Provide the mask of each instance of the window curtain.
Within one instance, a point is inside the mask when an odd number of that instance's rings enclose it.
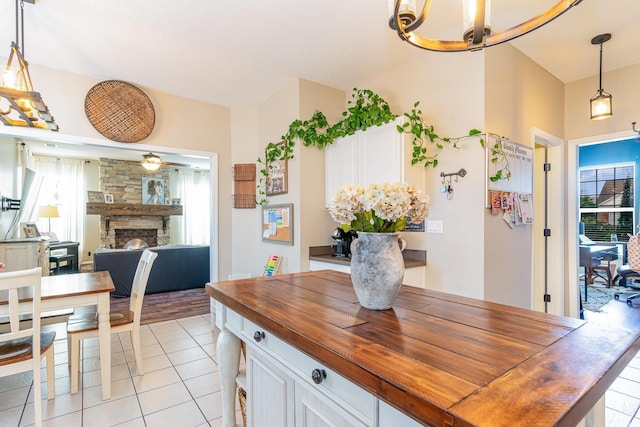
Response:
[[[33,165],[35,172],[44,178],[36,205],[35,216],[38,216],[38,207],[46,205],[54,205],[58,207],[60,217],[51,219],[51,232],[55,233],[59,240],[64,240],[80,242],[79,252],[82,253],[82,243],[84,239],[85,198],[84,175],[84,160],[62,159],[46,157],[33,156]],[[49,219],[40,217],[37,221],[40,232],[49,230]]]
[[[209,171],[187,170],[178,169],[178,184],[176,188],[176,195],[172,197],[181,199],[181,203],[183,206],[183,215],[178,217],[179,229],[177,231],[181,241],[185,244],[202,245],[209,245],[210,229],[210,220],[211,216],[210,207],[211,194],[210,183],[210,175]]]

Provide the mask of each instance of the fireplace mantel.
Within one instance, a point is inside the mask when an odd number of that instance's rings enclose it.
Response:
[[[105,218],[106,231],[109,232],[109,226],[110,218],[120,216],[157,216],[162,217],[164,231],[166,228],[166,223],[171,215],[183,215],[183,207],[180,205],[164,205],[142,204],[120,203],[110,203],[88,202],[86,206],[86,213],[89,215],[100,215]]]

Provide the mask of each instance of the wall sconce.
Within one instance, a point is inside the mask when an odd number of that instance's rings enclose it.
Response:
[[[600,59],[599,82],[599,88],[596,94],[590,100],[591,120],[599,120],[608,118],[612,116],[612,95],[606,92],[602,88],[602,57],[603,49],[601,45],[611,39],[611,34],[607,33],[606,34],[602,34],[595,37],[591,40],[591,44],[600,44]]]

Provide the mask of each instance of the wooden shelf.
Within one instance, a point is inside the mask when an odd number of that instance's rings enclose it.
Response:
[[[86,207],[86,213],[89,215],[100,215],[105,217],[106,232],[109,232],[110,218],[117,216],[157,216],[162,217],[163,225],[163,230],[166,230],[166,223],[171,215],[183,215],[183,205],[159,205],[145,204],[113,203],[87,202]]]
[[[117,203],[110,203],[88,202],[87,205],[87,214],[89,215],[94,214],[111,217],[112,216],[162,216],[183,215],[183,205],[164,205]]]

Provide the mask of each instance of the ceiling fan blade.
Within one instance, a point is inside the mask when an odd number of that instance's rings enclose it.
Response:
[[[192,166],[189,164],[180,163],[172,162],[162,162],[162,165],[174,166],[179,167],[186,167],[190,168]]]

